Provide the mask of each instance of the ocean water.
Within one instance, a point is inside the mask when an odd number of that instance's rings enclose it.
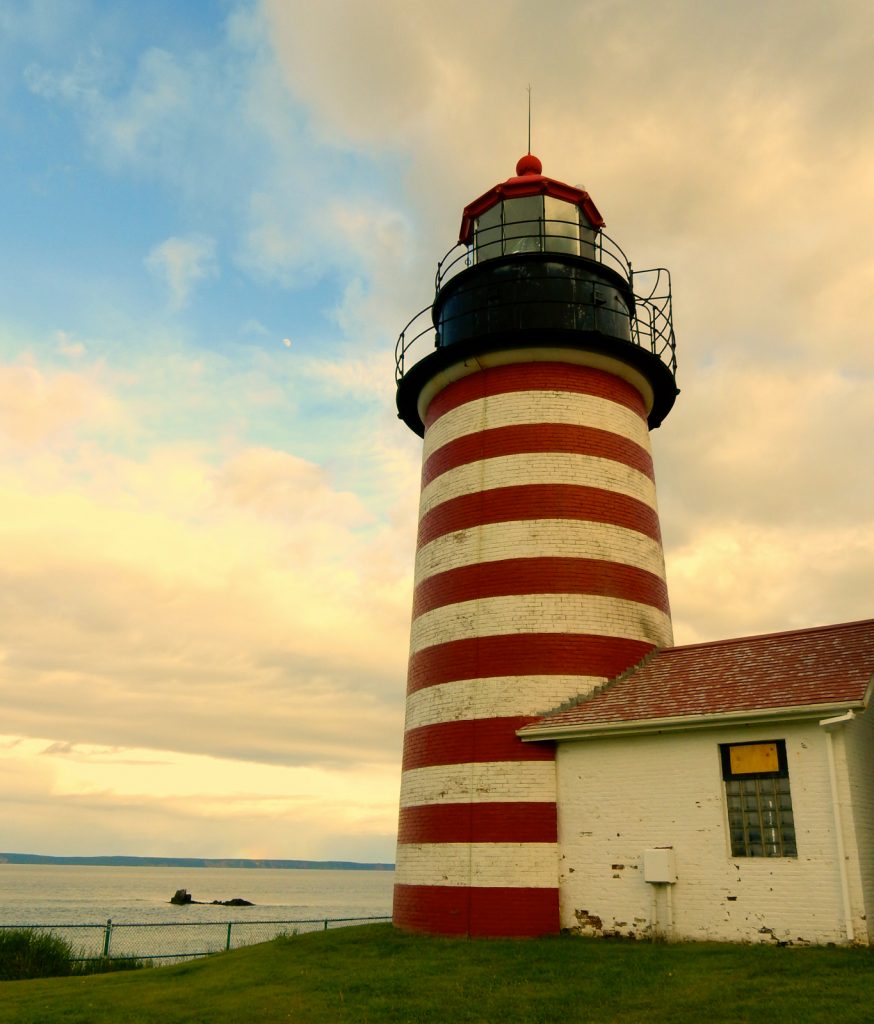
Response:
[[[120,867],[0,864],[0,924],[100,924],[111,918],[113,922],[178,923],[261,920],[291,920],[379,916],[390,915],[394,871],[236,868]],[[179,889],[187,889],[195,900],[205,901],[243,898],[254,904],[251,908],[203,905],[173,906],[168,900]]]

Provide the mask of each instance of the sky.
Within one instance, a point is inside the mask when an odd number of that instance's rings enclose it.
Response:
[[[718,2],[606,0],[372,0],[191,0],[0,0],[0,850],[39,853],[393,860],[421,442],[395,418],[392,350],[401,327],[432,300],[435,263],[455,242],[463,206],[509,175],[527,148],[527,86],[532,85],[532,148],[551,177],[586,187],[635,267],[666,266],[672,273],[680,398],[652,439],[677,644],[866,618],[873,614],[874,262],[874,9],[867,0]]]

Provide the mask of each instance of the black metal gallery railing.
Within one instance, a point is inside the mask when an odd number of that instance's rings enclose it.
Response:
[[[451,277],[476,263],[480,264],[494,258],[532,253],[549,253],[577,256],[593,261],[613,271],[630,283],[632,275],[632,265],[618,243],[602,231],[580,228],[579,222],[556,219],[540,219],[508,222],[498,226],[475,230],[472,244],[457,242],[438,263],[435,275],[435,292],[440,290]]]
[[[546,222],[541,235],[507,233],[506,226],[499,240],[467,246],[458,242],[438,264],[435,279],[435,293],[439,293],[453,277],[472,267],[488,265],[491,260],[519,254],[537,253],[546,258],[553,255],[558,259],[568,255],[601,265],[625,282],[634,300],[632,308],[601,307],[597,301],[584,302],[583,317],[593,330],[614,336],[617,315],[628,322],[621,334],[634,344],[655,356],[676,376],[676,345],[672,320],[672,299],[670,274],[666,267],[635,271],[618,245],[602,232],[594,233],[593,239],[571,238],[563,232],[574,225],[563,222]],[[410,367],[440,345],[440,332],[432,320],[433,302],[417,313],[401,331],[395,349],[395,378],[398,383]],[[518,294],[513,301],[523,306],[526,302],[544,303],[544,297],[541,293],[529,299]],[[452,317],[444,315],[440,326],[445,330],[451,325]]]

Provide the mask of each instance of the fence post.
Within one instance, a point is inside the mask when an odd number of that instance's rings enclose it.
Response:
[[[232,923],[230,920],[227,924],[227,929],[226,950],[230,950],[231,946],[231,939]]]
[[[104,932],[103,957],[108,959],[110,951],[110,946],[112,930],[112,921],[111,918],[107,920]]]

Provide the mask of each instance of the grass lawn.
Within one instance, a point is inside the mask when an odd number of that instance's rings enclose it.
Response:
[[[371,925],[292,937],[174,966],[123,974],[0,983],[0,1024],[244,1024],[366,1022],[371,1024],[484,1022],[593,1022],[661,1022],[799,1024],[810,1021],[874,1022],[874,950],[696,944],[664,945],[560,937],[530,941],[474,941],[434,939],[397,934],[389,925]]]

